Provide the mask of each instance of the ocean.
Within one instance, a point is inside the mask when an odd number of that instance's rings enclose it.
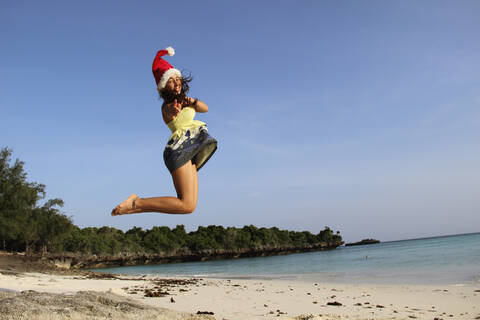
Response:
[[[263,257],[154,265],[130,266],[96,269],[90,270],[106,272],[139,275],[148,274],[163,277],[176,276],[237,279],[279,279],[335,283],[372,284],[450,284],[454,285],[471,284],[480,284],[480,233],[467,234],[386,242],[376,244],[347,247],[339,247],[335,250]]]

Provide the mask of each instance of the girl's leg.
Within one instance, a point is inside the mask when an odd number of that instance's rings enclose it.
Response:
[[[195,200],[194,207],[195,209],[198,201],[198,193],[199,189],[198,182],[198,175],[197,171],[196,166],[195,164],[192,164],[193,168],[193,173],[194,177],[193,182],[194,180],[194,198]]]
[[[132,200],[130,197],[119,205],[112,211],[112,215],[126,214],[146,212],[156,212],[172,214],[185,214],[192,213],[196,207],[198,196],[198,179],[196,166],[189,161],[189,162],[173,172],[172,173],[173,182],[177,193],[177,197],[165,197],[137,198],[135,201],[135,210],[126,210],[123,208],[132,208]]]

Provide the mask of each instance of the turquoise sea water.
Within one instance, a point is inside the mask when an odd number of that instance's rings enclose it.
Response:
[[[290,279],[322,282],[365,283],[408,284],[480,284],[480,233],[388,242],[370,245],[347,247],[340,247],[335,250],[330,251],[303,253],[278,256],[198,262],[179,263],[158,265],[132,266],[100,269],[93,269],[98,271],[129,274],[152,274],[160,276],[188,276],[225,278],[282,279]]]

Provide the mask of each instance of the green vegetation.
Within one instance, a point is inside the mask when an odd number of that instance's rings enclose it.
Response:
[[[257,250],[277,248],[295,248],[313,246],[324,244],[340,244],[342,240],[338,230],[336,234],[328,227],[316,234],[305,231],[299,232],[280,230],[276,227],[268,228],[258,228],[252,225],[240,228],[216,226],[200,227],[195,231],[187,233],[183,225],[178,225],[173,229],[163,226],[156,226],[148,230],[136,227],[124,232],[118,229],[107,227],[90,227],[81,229],[73,224],[70,218],[58,210],[64,205],[62,199],[50,199],[40,206],[39,201],[45,199],[45,186],[37,183],[27,182],[22,162],[17,159],[12,166],[10,162],[11,150],[4,148],[0,154],[0,249],[12,251],[25,251],[29,253],[61,253],[68,252],[90,254],[102,254],[113,255],[123,253],[146,253],[171,255],[199,253],[210,250],[215,252],[226,251]]]
[[[23,169],[23,163],[17,159],[14,164],[10,165],[11,150],[4,148],[0,152],[0,246],[3,250],[22,251],[28,252],[33,251],[59,250],[63,249],[64,242],[75,227],[69,219],[57,209],[63,205],[62,199],[52,199],[45,202],[42,206],[37,205],[39,201],[45,198],[45,185],[26,181],[26,174]]]

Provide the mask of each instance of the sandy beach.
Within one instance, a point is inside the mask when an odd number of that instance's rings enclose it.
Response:
[[[1,300],[31,290],[39,293],[60,294],[64,297],[86,292],[110,297],[114,299],[127,299],[140,305],[177,311],[184,314],[169,315],[150,319],[198,319],[191,316],[201,313],[208,315],[204,319],[381,319],[480,319],[480,287],[464,285],[440,285],[436,286],[414,285],[356,285],[277,280],[198,279],[190,278],[173,278],[165,279],[152,276],[95,276],[91,274],[71,275],[5,270],[0,273]],[[3,312],[0,319],[14,319]],[[56,310],[61,313],[61,307]]]

